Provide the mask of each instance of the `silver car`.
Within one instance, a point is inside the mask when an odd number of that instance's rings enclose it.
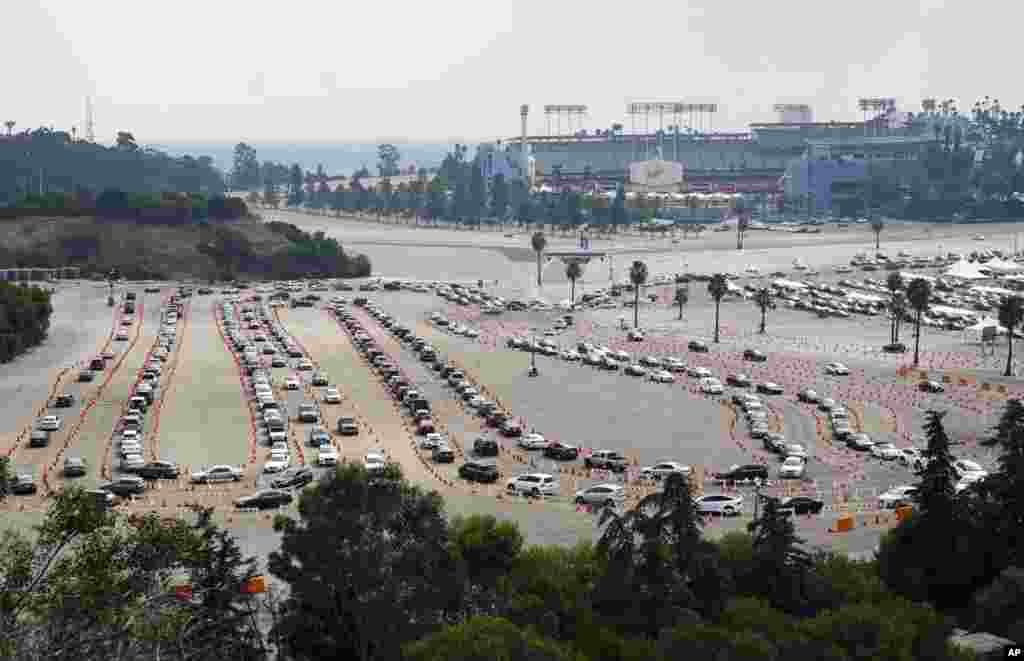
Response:
[[[699,514],[719,514],[725,516],[731,516],[738,515],[742,512],[743,502],[743,496],[738,494],[734,495],[722,494],[715,494],[713,495],[705,495],[694,499],[695,506]]]
[[[582,490],[577,491],[575,495],[575,502],[581,505],[586,504],[586,505],[609,506],[613,507],[624,502],[625,498],[624,488],[622,486],[613,484],[598,484]]]

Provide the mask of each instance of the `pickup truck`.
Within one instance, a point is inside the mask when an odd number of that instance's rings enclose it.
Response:
[[[628,465],[628,460],[620,453],[616,451],[606,450],[596,450],[584,459],[585,467],[589,468],[607,470],[615,472],[621,472],[625,471]]]
[[[193,472],[191,476],[191,481],[198,484],[228,481],[241,481],[243,474],[241,469],[225,465],[216,465],[204,470]]]

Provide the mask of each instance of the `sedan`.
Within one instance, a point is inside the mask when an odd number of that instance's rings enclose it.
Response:
[[[748,387],[752,384],[750,377],[745,374],[739,373],[729,373],[726,378],[726,384],[737,387]]]
[[[51,415],[47,415],[40,418],[37,425],[37,428],[44,431],[56,431],[61,428],[62,422],[59,416]]]
[[[661,359],[654,357],[649,356],[645,356],[640,358],[638,362],[642,365],[648,367],[653,367],[657,368],[663,366]]]
[[[581,357],[576,351],[568,350],[560,353],[559,356],[564,360],[570,362],[574,362],[579,361]]]
[[[870,450],[874,444],[874,443],[868,434],[864,433],[852,433],[848,435],[846,442],[848,446],[856,450]]]
[[[780,385],[773,382],[766,382],[762,383],[758,383],[757,390],[759,393],[778,395],[783,394],[784,388]]]
[[[671,372],[682,372],[686,370],[686,366],[683,362],[678,359],[672,358],[666,358],[663,362],[665,369]]]
[[[743,499],[742,495],[736,495],[716,494],[701,496],[693,500],[696,509],[699,514],[718,514],[724,516],[732,516],[742,514]]]
[[[675,376],[666,370],[657,370],[652,372],[649,377],[650,381],[661,383],[675,383]]]
[[[324,392],[323,399],[325,403],[332,404],[337,404],[341,403],[341,396],[339,390],[335,387],[328,387]]]
[[[591,505],[613,507],[625,500],[625,494],[624,489],[621,485],[609,484],[599,484],[576,492],[574,500],[578,505]]]
[[[797,457],[805,461],[808,459],[808,454],[803,445],[794,443],[795,444],[787,444],[785,447],[784,453],[786,457]]]
[[[688,344],[688,350],[695,352],[708,352],[709,350],[708,346],[705,342],[697,340],[691,340]]]
[[[686,476],[691,473],[691,467],[674,461],[664,461],[651,466],[642,468],[640,472],[640,478],[660,480],[672,474],[680,474]]]
[[[310,371],[314,369],[314,365],[308,359],[304,359],[297,364],[297,369],[301,371]]]
[[[780,478],[800,478],[804,476],[806,461],[798,456],[789,456],[780,467],[778,473]]]
[[[688,376],[692,378],[706,378],[712,376],[712,372],[708,368],[702,367],[692,367],[687,370]]]
[[[252,495],[243,497],[236,499],[235,506],[241,509],[264,509],[281,507],[291,503],[293,499],[292,495],[288,492],[277,489],[268,489],[256,493]]]
[[[944,386],[938,382],[933,380],[921,381],[918,387],[922,392],[933,393],[941,393],[945,391]]]
[[[268,461],[265,462],[263,469],[263,473],[280,473],[287,469],[291,463],[289,454],[280,452],[272,452]]]
[[[159,460],[155,460],[144,464],[135,471],[137,475],[145,479],[174,479],[178,478],[180,474],[180,470],[178,466],[172,462]]]
[[[849,369],[844,364],[836,362],[831,362],[825,365],[825,373],[829,375],[844,376],[849,375]]]
[[[122,497],[140,494],[145,491],[145,483],[142,478],[134,476],[122,476],[116,480],[100,486],[99,489],[109,492]]]
[[[900,451],[896,448],[894,444],[887,442],[881,442],[879,443],[874,443],[870,450],[873,457],[884,460],[896,460],[900,455]]]
[[[522,436],[518,442],[519,446],[528,450],[543,450],[548,446],[548,442],[541,434],[535,433],[530,433]]]
[[[798,400],[802,402],[814,404],[819,402],[821,398],[815,390],[808,388],[802,388],[797,395]]]
[[[443,434],[434,432],[428,434],[419,441],[419,448],[427,450],[432,450],[439,446],[447,443],[447,442]]]
[[[627,374],[634,376],[642,377],[647,374],[647,370],[643,366],[638,363],[634,363],[627,366],[624,371]]]
[[[922,452],[919,448],[913,447],[899,449],[899,458],[900,462],[907,466],[914,467],[923,456]]]
[[[755,362],[763,362],[767,361],[767,355],[763,352],[759,350],[755,349],[748,349],[743,352],[743,359]]]
[[[551,459],[571,461],[577,459],[579,455],[579,448],[572,445],[560,442],[549,442],[543,449],[544,456]]]

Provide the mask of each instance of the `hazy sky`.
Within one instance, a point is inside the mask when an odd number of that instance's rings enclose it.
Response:
[[[117,130],[132,130],[139,141],[371,141],[386,137],[419,141],[505,137],[519,133],[519,104],[531,105],[530,133],[544,132],[543,104],[587,104],[591,111],[584,128],[605,128],[617,120],[630,125],[624,112],[627,101],[718,102],[714,127],[743,129],[750,121],[774,121],[773,103],[811,103],[817,120],[857,118],[856,99],[863,96],[896,97],[905,110],[919,110],[921,97],[957,97],[963,109],[987,93],[1019,106],[1012,51],[1024,18],[1024,3],[994,2],[785,0],[761,1],[702,0],[638,3],[519,0],[499,3],[460,0],[333,3],[304,0],[266,4],[228,0],[99,0],[14,0],[3,4],[0,46],[3,68],[0,114],[21,126],[83,126],[85,95],[93,94],[97,139],[108,142]]]

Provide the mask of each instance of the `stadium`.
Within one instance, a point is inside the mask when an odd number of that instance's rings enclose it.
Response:
[[[573,128],[573,120],[581,124],[587,106],[544,106],[549,130],[543,135],[527,134],[527,106],[521,106],[522,134],[481,146],[486,177],[499,173],[518,179],[526,173],[534,190],[609,191],[622,183],[627,191],[693,194],[756,194],[760,197],[806,198],[815,211],[826,211],[870,176],[869,167],[887,168],[896,174],[908,170],[936,140],[931,134],[942,116],[932,112],[931,121],[912,121],[913,114],[897,112],[894,99],[860,99],[863,122],[813,122],[809,106],[776,104],[777,122],[750,124],[746,132],[714,132],[709,121],[718,108],[713,104],[633,103],[626,106],[632,127],[616,124],[608,129]],[[637,176],[645,163],[656,164],[658,174],[670,169],[670,174],[653,183]],[[567,119],[571,129],[564,131],[561,120]],[[552,118],[559,120],[552,131]]]

